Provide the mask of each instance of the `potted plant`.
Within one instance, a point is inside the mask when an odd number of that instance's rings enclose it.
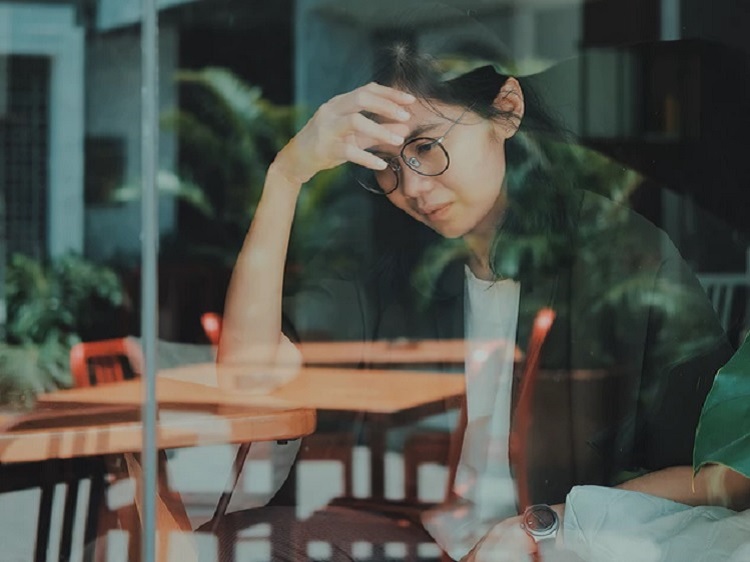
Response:
[[[70,385],[69,353],[71,346],[83,339],[99,339],[112,335],[117,310],[123,303],[124,295],[118,276],[110,269],[90,262],[77,255],[69,254],[45,264],[23,255],[17,254],[11,257],[6,276],[6,296],[7,310],[6,341],[0,343],[0,403],[18,407],[30,406],[35,395]]]

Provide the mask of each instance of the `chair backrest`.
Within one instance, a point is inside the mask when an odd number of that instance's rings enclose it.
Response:
[[[73,346],[70,353],[70,366],[73,377],[73,382],[76,387],[84,387],[137,378],[141,374],[143,362],[140,346],[133,340],[129,338],[114,339],[79,343]]]
[[[724,330],[731,335],[735,332],[742,333],[747,327],[749,320],[748,316],[750,304],[750,273],[707,273],[698,275],[699,280],[703,287],[715,311]],[[744,306],[737,300],[745,298]]]
[[[222,324],[222,317],[220,314],[213,312],[206,312],[201,315],[201,324],[206,335],[209,341],[212,345],[217,346],[219,342]]]

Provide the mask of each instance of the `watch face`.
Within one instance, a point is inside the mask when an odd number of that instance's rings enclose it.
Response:
[[[557,524],[557,517],[555,512],[549,507],[545,505],[540,505],[529,508],[524,515],[524,525],[531,533],[543,533],[551,530],[555,528]]]

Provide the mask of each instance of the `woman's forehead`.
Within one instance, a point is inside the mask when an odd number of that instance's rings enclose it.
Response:
[[[412,115],[407,124],[412,128],[420,127],[419,128],[443,125],[446,121],[454,121],[467,110],[463,107],[458,105],[451,105],[436,101],[417,97],[417,101],[406,107],[407,111]],[[368,117],[379,123],[387,123],[396,122],[375,114],[369,114]]]

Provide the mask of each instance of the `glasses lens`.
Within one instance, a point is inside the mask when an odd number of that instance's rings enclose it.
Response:
[[[418,138],[412,140],[404,146],[402,153],[405,163],[414,171],[422,175],[431,176],[440,175],[447,169],[449,162],[448,155],[442,144],[435,139],[427,138]]]
[[[378,194],[387,194],[395,190],[398,180],[397,173],[390,165],[383,170],[374,170],[358,165],[352,165],[352,174],[353,178],[360,186],[369,191]]]

